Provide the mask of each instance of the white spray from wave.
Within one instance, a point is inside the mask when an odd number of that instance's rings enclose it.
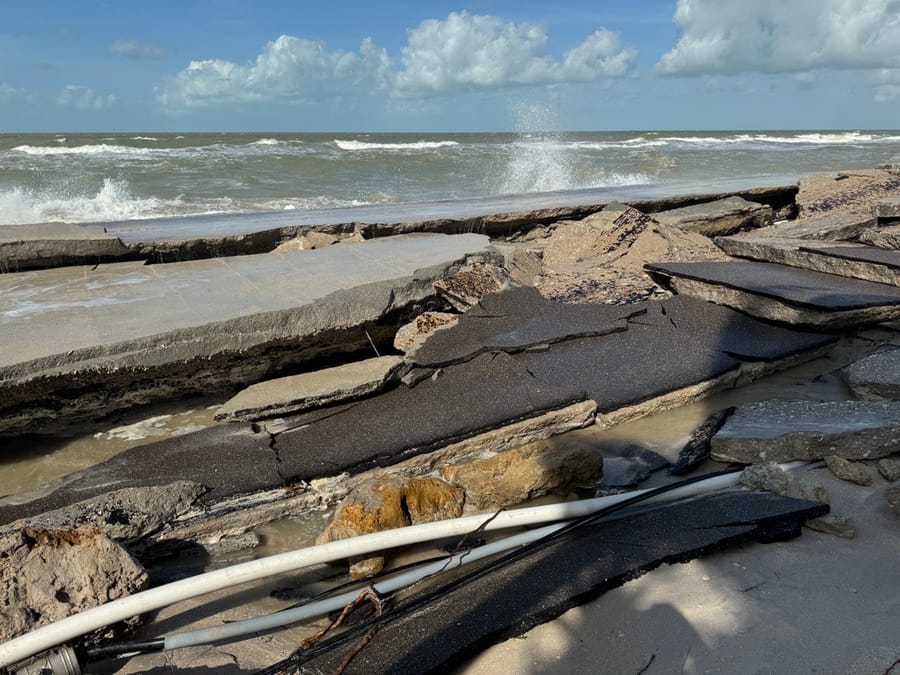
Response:
[[[584,158],[579,158],[579,144],[566,140],[562,132],[558,131],[559,123],[553,110],[543,105],[520,106],[515,112],[516,126],[519,131],[519,138],[512,144],[508,161],[495,191],[500,194],[515,194],[537,192],[545,192],[652,183],[655,179],[643,174],[622,174],[606,171],[603,166],[586,164]]]
[[[6,225],[51,222],[85,222],[136,219],[170,214],[178,204],[178,200],[168,203],[156,198],[140,198],[133,195],[125,182],[106,178],[95,194],[74,194],[66,188],[61,188],[37,191],[17,187],[0,193],[0,225]]]

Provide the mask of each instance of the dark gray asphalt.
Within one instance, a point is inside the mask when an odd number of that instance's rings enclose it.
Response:
[[[645,269],[654,274],[670,277],[680,277],[722,286],[780,300],[794,305],[824,311],[840,311],[900,305],[900,288],[770,263],[754,262],[699,262],[695,263],[666,263],[645,265]]]
[[[457,326],[435,332],[415,353],[410,360],[418,366],[433,367],[468,359],[479,353],[494,351],[516,352],[535,345],[548,344],[575,337],[599,336],[627,329],[625,319],[646,312],[643,307],[590,304],[562,304],[547,300],[533,287],[521,287],[486,296],[481,302],[462,315]]]
[[[300,428],[271,437],[266,433],[254,433],[249,425],[225,425],[125,451],[106,462],[69,476],[46,494],[21,505],[0,499],[0,524],[64,506],[109,491],[133,486],[166,484],[178,480],[194,481],[210,488],[201,500],[211,504],[230,496],[274,488],[292,482],[396,463],[410,456],[435,449],[465,438],[586,399],[586,394],[569,384],[558,385],[539,382],[511,357],[503,354],[482,356],[460,366],[445,369],[436,380],[427,379],[411,390],[403,385],[387,393],[355,403],[316,411],[287,419]]]
[[[446,368],[436,380],[426,379],[411,389],[402,385],[387,393],[346,406],[322,422],[276,435],[275,446],[281,457],[282,471],[286,477],[305,479],[395,463],[413,455],[432,450],[462,439],[586,399],[586,395],[578,386],[567,382],[547,383],[536,379],[509,355],[502,354],[486,354],[464,364]],[[322,417],[328,411],[318,411],[305,416],[290,419],[292,424]]]
[[[800,251],[850,260],[887,266],[893,269],[900,269],[900,251],[896,251],[869,246],[860,246],[811,247],[800,246]]]
[[[368,675],[444,672],[488,646],[523,633],[534,626],[556,618],[566,610],[666,563],[683,562],[742,542],[783,540],[799,534],[803,521],[828,512],[827,505],[781,497],[766,493],[732,493],[709,496],[659,510],[579,529],[493,570],[481,565],[482,574],[466,583],[442,582],[436,591],[420,593],[389,613],[371,639],[350,662],[346,672]],[[322,654],[303,663],[304,672],[331,672],[370,627],[366,624],[322,645]],[[604,672],[600,662],[596,672]]]
[[[547,351],[522,353],[515,356],[541,381],[561,385],[570,384],[584,389],[602,412],[607,412],[717,377],[739,366],[741,361],[773,361],[835,342],[836,337],[786,329],[756,320],[731,309],[684,297],[676,297],[662,302],[643,303],[646,313],[628,321],[628,330],[598,338],[582,338],[554,344]]]

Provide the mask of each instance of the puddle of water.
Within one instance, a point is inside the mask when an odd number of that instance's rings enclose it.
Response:
[[[92,430],[88,432],[66,437],[34,436],[3,439],[0,457],[0,497],[29,491],[69,474],[105,461],[127,449],[199,430],[214,424],[213,415],[221,402],[201,399],[191,399],[190,408],[184,409],[188,402],[174,403],[147,408],[123,418],[121,423],[113,427]]]

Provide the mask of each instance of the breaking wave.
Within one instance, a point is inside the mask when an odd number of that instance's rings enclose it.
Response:
[[[70,223],[135,219],[174,214],[181,200],[164,201],[156,198],[140,198],[133,195],[125,182],[108,179],[103,180],[102,186],[93,194],[69,194],[66,189],[35,191],[17,187],[0,193],[0,224],[4,225],[53,222],[66,222]]]
[[[457,146],[461,144],[456,141],[422,141],[399,143],[383,143],[335,139],[333,142],[339,149],[351,151],[372,150],[423,150]]]
[[[11,151],[36,156],[67,155],[118,155],[149,156],[153,151],[147,148],[139,148],[128,146],[105,144],[92,144],[70,147],[21,145],[14,147]]]

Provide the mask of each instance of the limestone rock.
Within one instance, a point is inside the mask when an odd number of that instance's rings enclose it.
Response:
[[[887,457],[876,462],[876,466],[880,474],[888,481],[894,481],[900,478],[900,457]]]
[[[657,222],[654,218],[622,204],[610,204],[604,210],[581,221],[564,221],[559,223],[544,247],[542,273],[534,282],[544,297],[563,302],[598,302],[618,304],[630,303],[648,299],[668,297],[669,293],[656,284],[643,270],[643,265],[650,261],[669,261],[724,260],[728,257],[706,237]]]
[[[851,539],[855,537],[855,527],[853,521],[848,517],[831,514],[808,520],[804,525],[810,529],[842,538]]]
[[[653,215],[660,223],[711,237],[727,235],[740,230],[764,227],[772,224],[774,216],[771,207],[746,200],[736,196],[715,201],[661,212]]]
[[[324,543],[391,529],[448,518],[460,517],[464,501],[464,491],[436,478],[405,478],[400,475],[369,479],[355,487],[343,501],[331,522],[317,539],[317,543]],[[384,555],[350,559],[350,574],[352,578],[358,579],[376,575],[384,568]]]
[[[779,495],[800,499],[829,503],[828,497],[824,487],[811,485],[808,481],[783,470],[774,462],[767,462],[749,466],[741,472],[740,483],[752,490],[760,490],[769,491]]]
[[[451,485],[444,481],[434,477],[412,478],[406,481],[403,486],[403,495],[411,524],[413,525],[460,517],[462,513],[465,497],[464,491]]]
[[[886,498],[891,509],[900,517],[900,486],[894,486],[886,489],[885,494]]]
[[[339,238],[331,234],[313,231],[304,234],[283,243],[274,249],[273,253],[282,253],[294,251],[311,250],[322,248],[337,243]]]
[[[483,263],[473,263],[464,267],[451,276],[434,282],[435,289],[457,310],[463,312],[473,305],[477,304],[484,295],[496,292],[506,287],[510,280],[508,272],[502,268],[495,265]]]
[[[509,273],[511,280],[515,283],[521,285],[532,285],[535,279],[541,273],[543,253],[542,249],[534,244],[520,243],[506,243],[494,242],[494,247],[503,255],[505,267]]]
[[[859,398],[868,399],[883,399],[900,401],[900,349],[894,349],[889,351],[874,354],[852,364],[843,371],[852,393]]]
[[[875,202],[872,206],[872,212],[876,219],[877,223],[888,222],[893,222],[900,221],[900,198],[895,197],[881,199]]]
[[[894,250],[900,250],[900,225],[892,225],[888,226],[873,228],[869,228],[863,231],[858,238],[861,242],[885,249]]]
[[[872,481],[871,473],[868,468],[860,462],[852,462],[837,456],[826,456],[824,459],[826,465],[837,478],[860,485],[865,486],[871,485]]]
[[[218,420],[252,421],[263,417],[288,414],[362,397],[380,391],[396,377],[402,364],[402,358],[395,356],[385,356],[346,364],[335,367],[267,381],[250,386],[222,405],[214,417]]]
[[[405,353],[413,352],[435,331],[454,326],[459,321],[459,315],[443,312],[426,311],[418,316],[410,322],[400,327],[394,337],[393,346],[399,351]]]
[[[855,212],[866,212],[871,218],[871,208],[873,203],[883,198],[896,196],[897,189],[900,188],[900,177],[887,171],[877,170],[860,170],[849,173],[832,174],[828,173],[808,175],[800,179],[796,201],[800,209],[800,221],[810,215],[834,211]]]
[[[599,454],[582,449],[556,450],[548,443],[539,441],[497,454],[491,457],[456,465],[446,465],[439,468],[442,478],[465,489],[467,502],[480,509],[495,509],[519,504],[525,501],[554,491],[570,489],[575,486],[596,484],[601,479],[603,462]]]
[[[730,417],[712,440],[711,456],[718,460],[748,464],[764,461],[784,462],[796,460],[811,460],[833,455],[852,460],[876,459],[900,452],[900,403],[859,401],[825,402],[771,400],[742,406]]]
[[[128,553],[96,528],[84,527],[71,530],[39,529],[21,529],[0,536],[0,643],[40,626],[144,589],[148,580],[146,572]]]

